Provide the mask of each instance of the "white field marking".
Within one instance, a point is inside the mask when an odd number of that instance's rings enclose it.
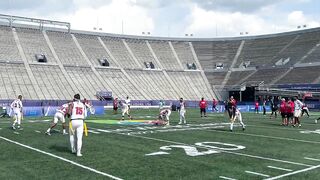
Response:
[[[320,141],[311,141],[307,140],[295,139],[283,137],[279,137],[263,135],[254,134],[242,133],[232,132],[232,133],[224,131],[222,131],[211,129],[207,130],[209,129],[204,129],[204,131],[211,131],[224,133],[233,134],[242,135],[258,137],[274,139],[282,140],[293,141],[306,143],[319,144],[320,144]]]
[[[99,134],[101,133],[96,131],[90,130],[87,131],[94,134]]]
[[[36,148],[34,148],[30,146],[20,143],[16,141],[11,140],[4,137],[0,136],[0,139],[2,139],[8,142],[21,146],[34,151],[50,156],[58,159],[69,163],[73,165],[77,166],[90,171],[107,177],[117,180],[122,180],[121,178],[105,173],[89,167],[87,166],[82,165],[73,161],[67,159],[53,154],[51,153],[46,152]]]
[[[319,165],[313,166],[311,166],[311,167],[296,171],[290,173],[284,174],[277,176],[265,179],[266,180],[273,180],[278,179],[289,176],[303,172],[309,171],[317,168],[320,168],[320,163]]]
[[[267,166],[268,168],[280,170],[286,171],[290,172],[294,170],[283,168],[272,166]]]
[[[260,128],[275,129],[283,130],[294,131],[308,130],[310,129],[295,128],[281,127],[279,123],[279,127],[272,127],[268,126],[254,125],[245,125],[247,126],[251,127],[249,126]]]
[[[220,179],[232,180],[236,180],[236,179],[223,176],[219,176]]]
[[[41,131],[35,130],[36,133],[41,133]]]
[[[149,153],[150,154],[145,154],[145,156],[151,156],[162,155],[166,155],[171,154],[166,152],[160,151],[159,152]]]
[[[265,157],[253,155],[246,154],[242,153],[233,152],[221,150],[219,151],[223,152],[236,155],[248,157],[259,159],[267,160],[272,161],[284,163],[297,165],[309,167],[312,167],[312,165],[305,164],[296,162],[289,161],[277,159]],[[128,136],[135,137],[139,138],[152,140],[162,142],[178,144],[186,145],[203,148],[206,149],[211,149],[213,148],[208,148],[201,146],[191,145],[184,143],[167,140],[160,139],[149,137],[134,135],[126,135]],[[124,135],[126,134],[115,133],[115,134]]]
[[[312,158],[308,157],[304,157],[304,159],[315,161],[320,161],[320,159]]]
[[[265,177],[270,177],[270,175],[259,173],[251,171],[245,171],[246,173],[251,174],[257,175]]]

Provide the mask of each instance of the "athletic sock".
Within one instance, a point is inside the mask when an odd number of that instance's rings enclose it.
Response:
[[[233,123],[231,123],[230,125],[230,129],[232,132],[233,128]]]
[[[48,128],[46,132],[48,132],[48,134],[51,130],[51,128]]]

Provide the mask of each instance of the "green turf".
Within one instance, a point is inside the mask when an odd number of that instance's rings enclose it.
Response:
[[[24,119],[23,124],[23,130],[13,131],[10,127],[10,119],[0,119],[0,136],[64,158],[99,171],[124,179],[217,179],[221,176],[237,179],[263,179],[267,177],[250,174],[244,171],[253,171],[274,177],[289,173],[283,170],[269,168],[268,165],[292,170],[292,172],[319,165],[320,161],[307,160],[305,157],[320,159],[320,147],[319,134],[312,132],[320,128],[320,124],[314,124],[314,121],[320,114],[313,112],[310,118],[302,118],[302,128],[297,128],[280,126],[280,119],[269,119],[269,116],[264,116],[260,114],[243,113],[243,117],[247,127],[244,133],[238,125],[233,132],[228,132],[228,120],[224,114],[216,113],[210,113],[207,118],[200,118],[198,109],[188,109],[186,116],[189,126],[177,126],[178,120],[178,112],[173,112],[171,118],[171,126],[167,127],[157,126],[134,126],[111,124],[107,122],[121,119],[120,114],[114,115],[108,111],[104,117],[91,117],[88,121],[88,128],[95,133],[89,133],[89,137],[84,137],[83,148],[83,157],[77,157],[69,151],[69,136],[63,136],[59,131],[54,131],[50,137],[43,134],[48,127],[50,117]],[[42,153],[0,139],[0,179],[109,179],[104,176]],[[217,142],[245,146],[245,149],[220,151],[215,148],[209,148],[194,144],[201,142]],[[320,179],[320,167],[309,171],[303,172],[283,178],[284,179]],[[132,110],[133,119],[155,120],[158,110]],[[188,156],[183,148],[174,147],[170,150],[161,150],[160,147],[172,145],[188,146],[195,149],[200,153],[215,151],[211,154],[195,156]],[[145,155],[159,151],[170,153],[165,155],[151,156]],[[229,146],[215,145],[221,148],[230,148]],[[61,130],[61,126],[57,126],[55,130]],[[299,131],[304,131],[312,133],[303,133]]]

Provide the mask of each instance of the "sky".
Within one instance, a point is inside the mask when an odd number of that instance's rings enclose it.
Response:
[[[175,37],[184,37],[191,34],[196,38],[234,37],[243,35],[254,35],[269,34],[297,30],[297,26],[301,26],[305,25],[309,28],[320,27],[320,0],[0,0],[0,13],[5,14],[70,22],[72,29],[91,31],[97,31],[101,28],[103,32],[110,33],[134,35],[142,35],[142,32],[150,32],[150,36]]]

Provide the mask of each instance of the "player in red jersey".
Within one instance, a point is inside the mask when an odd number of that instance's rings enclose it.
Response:
[[[282,119],[282,125],[288,125],[287,112],[287,107],[286,109],[287,104],[286,100],[283,98],[281,99],[280,108],[280,112]]]
[[[213,98],[212,112],[213,111],[219,112],[218,111],[218,110],[216,106],[217,106],[218,102],[217,100]]]
[[[205,118],[206,117],[207,117],[206,113],[207,103],[204,99],[205,98],[201,98],[201,101],[199,102],[200,112],[201,117],[203,117],[203,113]]]
[[[258,115],[259,111],[259,102],[257,100],[255,103],[255,111]]]
[[[293,99],[289,99],[287,105],[287,111],[288,115],[287,113],[288,122],[290,119],[290,124],[293,124],[293,120],[294,110],[294,106],[295,106],[293,101],[291,100]]]

